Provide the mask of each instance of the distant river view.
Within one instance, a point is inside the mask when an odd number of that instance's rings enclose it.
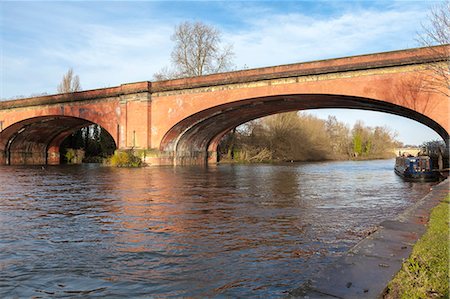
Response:
[[[82,298],[127,297],[137,298],[162,297],[280,297],[309,279],[364,237],[365,233],[384,220],[394,218],[429,192],[431,184],[404,182],[393,173],[393,160],[373,161],[277,164],[271,165],[225,165],[206,167],[154,167],[138,169],[122,169],[103,167],[94,164],[46,167],[0,166],[0,298]]]

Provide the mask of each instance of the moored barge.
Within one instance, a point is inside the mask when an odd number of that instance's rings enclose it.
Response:
[[[396,174],[400,176],[406,180],[413,181],[437,181],[441,177],[440,172],[433,169],[432,161],[429,156],[419,156],[415,157],[409,156],[401,156],[396,158],[395,169]]]

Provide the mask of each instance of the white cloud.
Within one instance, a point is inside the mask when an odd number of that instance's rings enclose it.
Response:
[[[43,91],[51,93],[55,92],[57,83],[68,68],[73,67],[80,78],[84,89],[91,89],[137,81],[151,80],[154,73],[168,63],[172,46],[169,37],[174,27],[164,24],[139,24],[142,26],[120,28],[94,24],[79,25],[77,38],[68,38],[58,42],[45,36],[37,42],[32,42],[37,46],[25,56],[20,54],[10,53],[4,54],[4,77],[1,82],[6,82],[6,87],[1,96],[26,95]],[[33,84],[22,84],[25,76],[33,78]]]
[[[60,77],[69,67],[73,67],[79,75],[84,88],[95,88],[136,81],[151,80],[153,74],[169,63],[172,44],[170,40],[174,22],[179,21],[179,15],[169,18],[154,18],[151,14],[146,18],[133,19],[133,10],[125,10],[129,14],[123,16],[123,20],[106,19],[99,13],[72,4],[68,6],[52,6],[48,12],[34,12],[35,20],[30,10],[15,9],[16,18],[10,17],[6,20],[23,31],[31,33],[26,39],[4,48],[4,66],[6,74],[2,81],[4,85],[1,97],[46,91],[53,92]],[[337,15],[317,15],[311,16],[295,12],[277,13],[263,5],[254,5],[243,10],[242,5],[230,4],[228,15],[242,23],[236,31],[224,32],[224,39],[234,44],[236,63],[237,68],[275,65],[403,48],[413,44],[411,35],[418,23],[417,18],[425,14],[414,7],[409,10],[399,7],[387,11],[363,10],[350,11]],[[21,86],[13,81],[29,73],[40,79],[41,87],[37,83]],[[58,11],[62,16],[49,23],[45,21]],[[31,25],[18,23],[17,19],[30,19]],[[237,28],[227,23],[223,23],[223,28]],[[157,16],[158,10],[152,8],[152,13]]]
[[[93,25],[86,26],[82,31],[83,43],[75,48],[71,48],[64,46],[56,48],[47,48],[43,51],[46,56],[58,58],[69,67],[74,65],[83,83],[84,88],[96,88],[137,81],[151,80],[153,73],[165,65],[169,59],[171,45],[169,38],[173,27],[157,24],[148,27],[140,28],[121,28]]]
[[[416,20],[425,13],[415,10],[392,11],[362,11],[348,12],[337,17],[333,16],[320,18],[312,17],[298,13],[269,15],[262,18],[255,18],[248,21],[249,27],[240,31],[227,33],[226,39],[234,44],[238,66],[246,65],[250,67],[256,67],[298,62],[312,60],[337,57],[406,48],[414,44],[414,33],[418,24]]]

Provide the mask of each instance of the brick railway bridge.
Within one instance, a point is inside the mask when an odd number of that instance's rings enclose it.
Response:
[[[437,63],[445,66],[449,50],[449,45],[430,48],[421,48],[270,67],[158,82],[142,82],[126,84],[115,87],[0,102],[0,164],[60,164],[59,146],[64,139],[80,128],[97,123],[112,136],[118,149],[147,149],[146,162],[153,164],[197,164],[217,161],[216,149],[221,138],[233,128],[250,120],[277,113],[290,111],[321,108],[348,108],[378,111],[399,115],[418,121],[436,131],[448,144],[450,125],[449,98],[437,92],[428,92],[423,88],[425,79],[431,75],[430,66]]]

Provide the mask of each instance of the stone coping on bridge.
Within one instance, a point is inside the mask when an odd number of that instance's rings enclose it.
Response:
[[[378,68],[409,65],[443,61],[447,59],[450,49],[450,45],[409,49],[337,58],[298,63],[258,68],[194,77],[154,82],[152,85],[152,92],[170,91],[174,90],[194,88],[257,81],[300,76],[317,75],[340,72],[363,70]]]
[[[70,93],[49,95],[14,100],[0,101],[0,110],[42,105],[47,105],[63,103],[98,99],[103,98],[121,96],[119,95],[133,94],[143,92],[147,92],[150,90],[151,82],[145,81],[146,82],[141,82],[125,84],[119,86],[89,90]]]
[[[381,298],[388,284],[400,269],[404,260],[408,258],[416,241],[425,233],[431,210],[447,197],[449,191],[449,178],[432,187],[432,191],[395,219],[382,222],[374,233],[361,241],[341,257],[304,285],[290,292],[289,298],[341,298],[370,299]]]
[[[71,102],[92,100],[145,92],[151,93],[231,84],[291,77],[313,75],[388,67],[402,66],[444,61],[448,60],[449,45],[409,49],[353,56],[315,61],[258,68],[194,77],[152,82],[147,81],[123,84],[119,86],[89,90],[71,93],[40,96],[15,100],[0,101],[0,110],[41,105],[48,105]]]

